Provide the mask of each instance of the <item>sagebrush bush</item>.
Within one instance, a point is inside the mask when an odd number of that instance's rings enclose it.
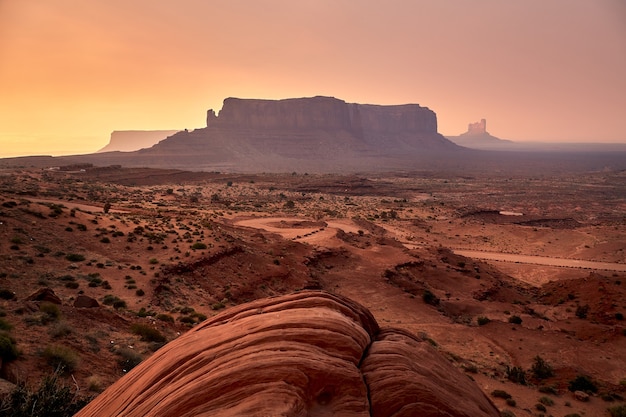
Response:
[[[507,392],[503,390],[493,390],[491,393],[492,396],[496,398],[497,398],[509,399],[513,397]]]
[[[71,253],[71,254],[66,255],[66,259],[71,262],[80,262],[85,260],[85,256],[80,254]]]
[[[568,387],[569,391],[580,391],[593,393],[597,392],[598,388],[592,381],[590,378],[584,375],[578,375],[575,379],[570,381]]]
[[[626,417],[626,404],[623,404],[608,408],[608,411],[611,417]]]
[[[4,332],[0,332],[0,359],[4,362],[8,362],[14,360],[19,356],[19,352],[16,346],[16,341],[10,336]]]
[[[537,355],[535,356],[533,364],[531,368],[531,372],[533,376],[537,379],[545,379],[553,376],[554,374],[552,368],[544,359]]]
[[[39,387],[35,390],[31,390],[25,384],[20,383],[4,398],[0,404],[0,417],[71,417],[88,403],[90,399],[77,396],[71,389],[60,382],[58,372],[43,378]]]
[[[131,332],[135,334],[140,336],[142,341],[159,342],[165,342],[166,338],[159,330],[147,325],[136,323],[131,326]]]
[[[43,350],[42,355],[48,362],[52,366],[62,372],[73,372],[78,366],[80,362],[79,355],[72,349],[66,346],[60,345],[50,345]]]

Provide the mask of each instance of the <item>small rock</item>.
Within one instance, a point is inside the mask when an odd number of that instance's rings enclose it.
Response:
[[[584,402],[588,402],[589,400],[589,395],[586,393],[582,391],[575,391],[574,393],[574,397],[579,401]]]

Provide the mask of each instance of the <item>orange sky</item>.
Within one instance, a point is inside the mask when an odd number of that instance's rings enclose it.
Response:
[[[516,2],[497,0],[297,0],[90,0],[56,0],[34,1],[0,0],[0,156],[35,154],[64,154],[94,152],[106,144],[112,130],[197,128],[204,126],[207,108],[220,109],[224,97],[279,98],[327,95],[358,103],[391,104],[418,103],[437,112],[440,132],[449,135],[465,132],[467,124],[486,117],[490,133],[504,139],[580,142],[626,142],[626,3],[622,0],[528,0]]]

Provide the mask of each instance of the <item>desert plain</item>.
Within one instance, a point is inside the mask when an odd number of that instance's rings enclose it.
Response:
[[[500,410],[518,416],[609,415],[607,409],[623,403],[626,392],[626,171],[507,174],[414,172],[363,174],[235,174],[83,165],[40,168],[26,165],[4,166],[0,172],[0,306],[3,343],[9,343],[18,354],[3,358],[0,374],[8,390],[16,383],[34,384],[63,364],[62,380],[82,397],[93,398],[165,344],[210,317],[248,301],[310,289],[322,290],[350,298],[370,310],[380,324],[403,329],[427,341],[478,385]],[[594,385],[584,402],[570,390],[573,381],[582,377]],[[538,357],[552,370],[549,376],[532,372]],[[157,331],[148,335],[140,330],[148,327]]]

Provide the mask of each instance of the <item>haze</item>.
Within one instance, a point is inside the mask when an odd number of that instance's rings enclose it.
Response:
[[[306,1],[270,0],[261,2],[188,0],[173,2],[163,0],[107,1],[49,0],[45,2],[0,1],[0,157],[39,154],[55,155],[94,152],[106,144],[112,130],[141,129],[192,129],[205,126],[206,109],[220,109],[224,97],[279,98],[330,95],[350,102],[384,104],[419,103],[437,112],[440,133],[453,136],[465,131],[468,123],[486,117],[490,133],[502,138],[523,141],[602,142],[626,142],[623,123],[626,107],[626,5],[619,0],[570,0],[507,2],[495,0],[405,1]]]

